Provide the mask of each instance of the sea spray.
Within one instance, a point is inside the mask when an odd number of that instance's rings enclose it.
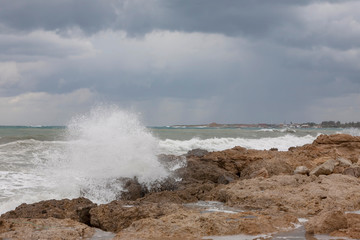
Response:
[[[107,202],[115,199],[122,192],[121,178],[131,178],[136,177],[141,184],[150,184],[155,181],[160,180],[166,177],[168,173],[160,163],[157,158],[158,146],[158,141],[139,120],[137,115],[133,113],[121,110],[115,106],[101,106],[93,109],[87,114],[75,117],[70,122],[66,131],[68,144],[60,161],[49,163],[53,166],[52,173],[55,178],[60,191],[69,192],[65,195],[72,195],[80,194],[96,202]]]

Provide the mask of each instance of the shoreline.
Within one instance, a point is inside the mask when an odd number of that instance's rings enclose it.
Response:
[[[291,147],[288,151],[268,150],[254,150],[238,147],[216,152],[209,152],[199,149],[190,151],[186,156],[187,165],[175,171],[173,176],[161,182],[154,183],[150,186],[139,183],[136,179],[121,179],[123,186],[127,191],[120,196],[118,200],[105,204],[96,205],[86,198],[41,201],[33,204],[22,204],[14,210],[3,214],[0,219],[0,238],[17,238],[37,239],[40,235],[46,239],[56,239],[67,235],[71,239],[91,238],[97,228],[114,234],[102,239],[202,239],[209,236],[227,236],[243,234],[252,235],[271,234],[290,231],[299,225],[304,226],[307,235],[326,234],[336,237],[360,238],[360,215],[353,212],[360,210],[360,138],[344,134],[320,135],[313,143],[298,147]],[[179,156],[163,155],[159,160],[165,165],[170,166],[179,160]],[[215,206],[202,206],[198,203],[214,203]],[[298,219],[307,219],[306,224]]]

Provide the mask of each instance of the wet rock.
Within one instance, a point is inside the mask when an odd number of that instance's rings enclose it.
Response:
[[[29,240],[36,240],[40,239],[47,240],[64,240],[62,239],[72,240],[89,239],[94,235],[95,230],[86,225],[70,219],[57,219],[53,218],[41,219],[18,218],[14,219],[0,219],[0,239]]]
[[[310,175],[316,175],[314,176],[324,175],[328,175],[332,173],[335,167],[336,163],[336,161],[332,159],[329,160],[319,166],[315,167],[310,173]]]
[[[126,200],[135,200],[139,198],[144,197],[147,192],[148,194],[148,190],[146,186],[139,183],[137,178],[135,176],[134,178],[124,179],[123,180],[123,186],[124,190],[119,198],[119,199]]]
[[[206,150],[202,149],[194,149],[189,151],[188,151],[186,155],[188,157],[193,156],[198,157],[202,157],[209,154],[210,153]]]
[[[347,219],[343,211],[335,210],[331,211],[329,211],[323,212],[317,216],[310,218],[308,222],[305,225],[306,230],[308,233],[321,234],[328,234],[337,230],[347,228]]]
[[[310,171],[306,166],[299,166],[294,170],[294,174],[309,175]]]
[[[82,223],[89,224],[89,210],[97,205],[85,198],[77,198],[71,200],[67,199],[59,200],[50,200],[42,201],[37,203],[29,204],[22,204],[14,210],[1,215],[1,218],[39,218],[43,219],[52,217],[62,219],[69,218]]]
[[[343,173],[345,175],[347,175],[352,176],[357,178],[360,177],[360,166],[352,166],[354,167],[350,167],[344,170]]]
[[[225,175],[234,179],[239,178],[234,174],[221,167],[215,162],[211,160],[200,158],[192,158],[188,159],[186,168],[177,169],[176,174],[183,179],[183,182],[196,182],[203,183],[209,181],[217,184],[219,179],[222,180],[221,177]]]

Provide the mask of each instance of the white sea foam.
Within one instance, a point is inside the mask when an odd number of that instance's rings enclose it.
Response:
[[[136,114],[123,111],[114,106],[94,108],[89,114],[80,116],[73,118],[68,126],[68,143],[65,149],[63,156],[55,156],[46,166],[56,182],[55,186],[58,191],[63,191],[67,195],[75,195],[81,193],[95,202],[105,202],[114,200],[121,191],[121,185],[118,179],[125,177],[137,177],[140,182],[147,183],[163,178],[168,174],[165,169],[159,162],[156,155],[158,151],[158,141],[140,122]]]
[[[349,134],[353,136],[360,136],[360,129],[358,128],[347,128],[349,129],[344,129],[341,131],[337,133],[342,133]]]
[[[301,137],[288,134],[284,136],[273,138],[248,139],[244,138],[215,138],[205,139],[193,138],[189,140],[184,141],[167,139],[160,142],[160,150],[165,153],[178,155],[183,154],[193,149],[199,148],[204,149],[210,151],[218,151],[227,149],[239,146],[251,149],[263,150],[266,149],[277,148],[281,151],[286,151],[289,147],[296,146],[300,146],[311,143],[315,140],[316,137],[308,135]]]

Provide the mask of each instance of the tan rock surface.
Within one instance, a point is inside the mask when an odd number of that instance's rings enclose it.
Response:
[[[214,190],[213,195],[214,199],[226,202],[228,205],[246,209],[257,209],[267,213],[276,214],[283,212],[293,214],[300,217],[315,215],[324,210],[331,210],[335,207],[346,211],[350,211],[360,209],[360,179],[349,176],[337,174],[308,177],[303,175],[280,175],[265,179],[258,178],[239,181]]]
[[[228,235],[245,234],[254,235],[262,233],[270,233],[291,228],[298,222],[296,218],[290,215],[280,216],[282,217],[266,216],[261,215],[251,212],[245,212],[233,214],[229,213],[222,213],[218,212],[214,213],[199,213],[198,211],[187,209],[181,209],[183,210],[158,218],[159,219],[149,218],[143,219],[135,222],[122,232],[118,233],[115,239],[200,239],[204,236],[217,235]]]
[[[71,200],[67,199],[59,200],[50,200],[42,201],[37,203],[29,204],[22,204],[14,210],[1,215],[1,218],[48,218],[50,217],[62,219],[67,218],[73,219],[73,220],[87,224],[90,222],[90,217],[89,212],[91,208],[97,206],[89,200],[85,198],[77,198]]]
[[[17,219],[0,219],[0,239],[23,240],[64,240],[62,239],[71,240],[77,240],[89,238],[93,236],[95,230],[86,225],[70,219],[57,219],[53,218],[39,219],[15,218]]]

